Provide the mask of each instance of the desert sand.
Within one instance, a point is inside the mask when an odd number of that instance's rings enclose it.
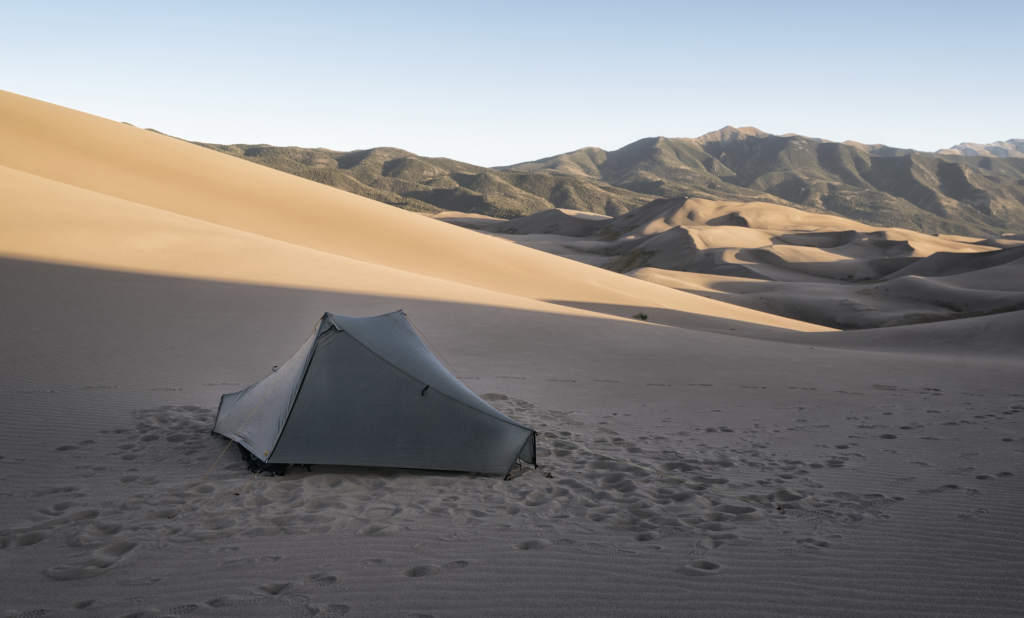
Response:
[[[446,212],[431,217],[528,247],[712,299],[831,328],[852,329],[893,326],[988,315],[1024,308],[1020,273],[1024,266],[1024,249],[1013,234],[988,238],[931,235],[895,228],[877,228],[839,217],[812,213],[774,204],[721,202],[684,198],[655,201],[616,218],[562,209],[549,210],[511,221]]]
[[[0,616],[680,616],[1015,616],[1024,600],[1022,446],[1024,313],[1017,311],[929,323],[846,332],[713,298],[724,274],[649,266],[629,276],[511,242],[523,234],[482,233],[386,206],[140,129],[26,98],[0,92],[0,397],[6,429],[0,435]],[[510,416],[539,430],[540,470],[524,470],[511,481],[479,474],[321,466],[253,479],[227,441],[209,434],[220,395],[259,380],[294,352],[323,312],[373,316],[401,308],[469,387]],[[994,256],[1005,248],[898,231],[848,227],[846,220],[797,221],[763,206],[697,202],[683,209],[699,233],[647,219],[648,235],[686,235],[699,251],[756,250],[780,234],[854,231],[858,235],[834,260],[869,264],[885,246],[911,246],[920,269],[932,255]],[[1019,294],[1020,266],[1012,260],[977,269],[912,275],[972,298]],[[833,284],[809,252],[790,251],[779,264],[722,262],[768,274],[786,272],[813,306],[814,283]],[[748,223],[732,236],[714,220]],[[601,220],[560,213],[589,226]]]

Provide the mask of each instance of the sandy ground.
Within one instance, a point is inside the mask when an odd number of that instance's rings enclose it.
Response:
[[[0,616],[562,616],[1016,616],[1023,600],[1024,539],[1019,532],[1022,499],[1024,320],[1019,312],[929,324],[850,332],[830,331],[582,265],[372,203],[310,191],[277,205],[292,217],[275,218],[275,201],[249,198],[301,186],[281,174],[232,161],[216,176],[187,183],[193,152],[170,139],[4,94],[0,130],[38,148],[30,158],[0,147],[0,291],[0,402],[6,427],[0,435]],[[252,480],[233,449],[210,432],[219,395],[251,384],[293,353],[323,311],[370,316],[402,308],[471,388],[507,414],[541,431],[541,466],[509,481],[484,475],[325,466]],[[131,167],[147,152],[183,176],[151,192]],[[71,133],[87,125],[101,144],[53,133],[46,148],[26,137],[60,123]],[[177,202],[172,193],[205,185],[203,208]],[[622,318],[638,307],[661,313],[663,324]],[[334,238],[309,221],[353,221]],[[105,187],[75,166],[97,168],[104,161]]]

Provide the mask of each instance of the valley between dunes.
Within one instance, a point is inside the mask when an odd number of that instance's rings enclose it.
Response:
[[[29,616],[667,616],[1014,616],[1024,600],[1024,538],[1020,534],[1024,445],[1024,327],[1016,239],[943,238],[762,205],[686,200],[649,205],[612,219],[555,210],[531,214],[530,229],[453,213],[428,218],[158,134],[0,91],[0,403],[6,428],[0,435],[0,617]],[[507,415],[538,430],[540,467],[507,480],[480,474],[322,466],[256,479],[210,430],[220,397],[261,379],[295,351],[324,311],[364,317],[402,309],[469,387]],[[856,308],[828,323],[844,300],[876,301],[874,322]],[[973,317],[945,320],[946,287]]]

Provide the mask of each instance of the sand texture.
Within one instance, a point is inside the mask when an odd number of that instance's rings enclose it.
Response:
[[[0,616],[552,616],[1017,616],[1024,601],[1024,539],[1019,526],[1024,497],[1023,312],[1013,311],[955,320],[844,332],[708,297],[737,276],[647,267],[632,277],[509,242],[517,234],[482,233],[389,207],[153,133],[0,92],[0,410]],[[210,433],[220,395],[258,381],[295,351],[323,311],[360,316],[402,309],[469,387],[507,415],[538,430],[541,468],[523,470],[511,481],[481,474],[321,466],[253,479],[232,445]],[[782,227],[775,206],[696,202],[690,242],[701,251],[748,248],[766,235],[854,232],[857,239],[835,260],[871,261],[876,230],[817,219]],[[1021,292],[1017,260],[986,263],[986,267],[897,278],[953,288],[980,308],[1003,306]],[[935,255],[994,257],[1007,249],[886,229],[886,242],[910,243],[921,266]],[[823,275],[753,261],[764,273],[791,272],[790,278],[743,279],[748,285],[793,284],[812,302]],[[615,221],[565,213],[535,235],[587,241],[570,227]],[[662,215],[642,222],[650,237],[682,232]],[[747,221],[729,245],[729,228],[711,221],[735,213]],[[631,232],[622,231],[589,242],[624,243]]]

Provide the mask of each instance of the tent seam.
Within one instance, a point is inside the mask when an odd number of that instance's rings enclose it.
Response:
[[[434,391],[454,402],[465,406],[481,414],[487,415],[501,422],[533,431],[532,429],[504,415],[499,411],[488,404],[500,417],[494,417],[486,412],[475,407],[471,406],[452,397],[434,387]],[[355,341],[361,345],[374,355],[403,374],[420,383],[428,386],[430,385],[412,375],[379,354],[360,340],[350,331],[338,329],[336,324],[331,320],[332,327],[341,332],[348,334]],[[466,386],[467,390],[475,396],[480,397]],[[451,373],[442,364],[442,368],[451,375]]]

